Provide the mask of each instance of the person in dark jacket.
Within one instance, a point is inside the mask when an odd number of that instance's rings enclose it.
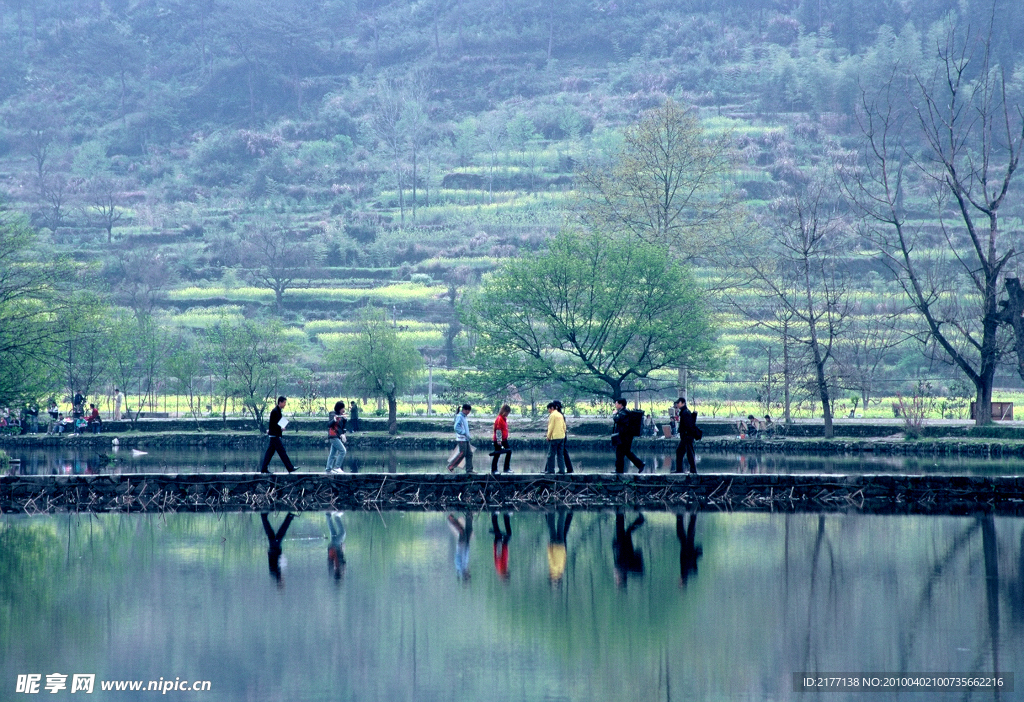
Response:
[[[280,396],[275,407],[270,413],[268,432],[270,441],[261,465],[261,473],[270,473],[268,466],[275,452],[279,455],[288,472],[294,472],[295,468],[286,453],[282,440],[283,429],[280,423],[282,419],[282,411],[288,401],[286,397]]]
[[[676,457],[674,473],[683,473],[683,459],[687,461],[690,473],[696,473],[694,443],[696,432],[696,421],[697,413],[689,410],[685,398],[680,397],[676,400],[675,405],[679,418],[679,443],[676,450]]]
[[[626,399],[616,399],[616,411],[613,416],[614,430],[612,437],[612,444],[615,448],[616,455],[615,460],[615,473],[624,473],[624,466],[626,457],[637,467],[638,471],[642,473],[646,465],[632,451],[633,435],[628,426],[628,412],[626,408],[627,404]]]

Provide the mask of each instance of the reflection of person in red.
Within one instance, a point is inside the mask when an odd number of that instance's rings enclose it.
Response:
[[[504,534],[499,526],[497,512],[492,512],[492,532],[494,536],[493,548],[494,560],[496,571],[502,581],[507,581],[509,577],[508,568],[508,546],[511,534],[510,519],[510,515],[507,513],[503,514]]]

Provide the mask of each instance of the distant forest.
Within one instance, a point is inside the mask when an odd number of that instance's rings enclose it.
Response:
[[[750,232],[737,241],[768,252],[762,232],[784,228],[779,207],[865,148],[865,98],[887,84],[895,91],[915,91],[912,76],[934,75],[937,54],[948,41],[972,53],[963,79],[977,82],[994,70],[1017,117],[1024,71],[1024,14],[1011,0],[587,0],[442,0],[418,2],[1,0],[0,7],[0,188],[6,213],[20,213],[37,232],[36,251],[71,257],[77,291],[93,294],[110,319],[126,315],[196,341],[218,321],[272,318],[290,342],[297,369],[289,381],[330,373],[327,350],[352,338],[359,308],[378,304],[429,363],[465,370],[476,342],[460,311],[463,297],[509,258],[540,250],[576,216],[581,165],[604,162],[622,146],[622,130],[671,99],[697,112],[709,137],[729,138],[730,188]],[[974,399],[973,381],[929,333],[927,319],[902,299],[899,279],[874,252],[880,243],[857,228],[871,218],[833,187],[824,189],[849,238],[836,249],[850,294],[834,347],[816,379],[808,345],[792,351],[778,333],[755,279],[723,281],[713,292],[726,364],[705,378],[704,398],[778,405],[780,372],[810,404],[820,401],[820,382],[852,409],[903,391]],[[909,170],[898,208],[941,249],[950,199],[929,205],[928,176]],[[68,392],[80,385],[110,386],[110,372],[81,371],[81,359],[63,359],[58,385]],[[1014,180],[1001,211],[1001,236],[1022,241],[1020,190]],[[1009,328],[999,332],[998,386],[1019,387]],[[704,256],[688,261],[699,281],[717,280],[738,261]],[[906,333],[899,340],[887,336],[868,352],[843,339],[878,334],[882,316]],[[908,158],[926,162],[930,135],[919,130],[900,137]],[[801,370],[775,368],[782,354],[803,354]],[[286,259],[271,250],[275,237],[295,242]],[[453,393],[466,386],[454,375],[438,380]],[[1012,254],[995,278],[1018,269]],[[676,379],[667,377],[649,387],[668,389]]]

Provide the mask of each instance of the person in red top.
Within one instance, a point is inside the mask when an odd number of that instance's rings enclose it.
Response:
[[[497,473],[497,469],[499,457],[504,454],[505,456],[503,472],[507,473],[511,472],[510,465],[511,450],[508,441],[509,433],[506,419],[509,415],[511,411],[511,407],[505,403],[501,408],[494,422],[493,435],[494,451],[488,455],[492,456],[491,474]]]
[[[98,434],[101,430],[101,423],[102,421],[98,410],[95,404],[90,404],[90,413],[86,419],[88,428],[94,433]]]

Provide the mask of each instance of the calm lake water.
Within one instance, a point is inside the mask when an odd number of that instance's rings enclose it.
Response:
[[[769,473],[883,473],[1006,475],[1024,474],[1024,460],[1016,458],[867,456],[802,456],[753,453],[698,453],[698,470],[702,472]],[[56,449],[6,449],[13,457],[21,459],[21,474],[55,474],[126,473],[156,472],[161,473],[247,471],[258,471],[262,450],[210,450],[197,447],[185,449],[150,449],[142,456],[125,449],[100,452],[93,449],[78,449],[69,446]],[[344,465],[345,470],[357,472],[443,472],[450,451],[394,451],[350,449]],[[583,472],[611,472],[614,468],[614,452],[570,451],[576,470]],[[327,450],[289,449],[289,456],[301,471],[322,472],[326,464]],[[660,449],[639,449],[637,454],[658,472],[670,472],[674,461],[673,444]],[[547,455],[539,451],[516,451],[510,464],[516,472],[541,472]],[[490,470],[490,459],[486,450],[477,450],[473,465],[478,472]],[[275,456],[271,470],[283,471],[283,467]]]
[[[267,700],[852,700],[1021,699],[1021,693],[795,693],[791,674],[800,671],[874,673],[1024,672],[1024,520],[1010,518],[648,513],[625,512],[524,512],[496,515],[497,537],[489,513],[301,513],[291,520],[275,560],[260,514],[223,514],[3,516],[0,525],[0,699],[15,699],[17,675],[54,673],[73,674],[95,674],[95,699],[152,699],[154,693],[102,692],[101,681],[208,680],[209,694],[169,691],[166,699]],[[266,522],[277,533],[287,516],[273,512]]]

